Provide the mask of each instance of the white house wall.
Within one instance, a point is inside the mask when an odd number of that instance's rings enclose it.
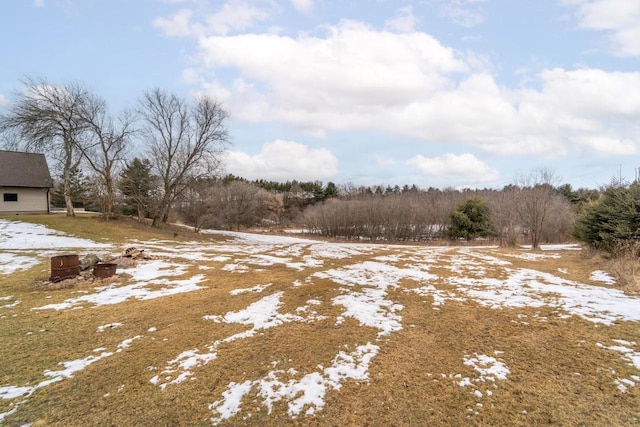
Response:
[[[47,188],[32,188],[10,187],[0,187],[0,213],[48,213],[48,200],[47,196],[48,190]],[[4,202],[4,193],[12,193],[18,195],[18,202]]]

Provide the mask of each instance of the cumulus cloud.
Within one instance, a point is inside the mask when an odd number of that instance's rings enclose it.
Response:
[[[260,154],[252,156],[242,152],[231,151],[227,152],[226,161],[227,168],[230,173],[249,179],[288,180],[296,179],[302,181],[330,179],[338,173],[338,159],[326,148],[313,149],[301,143],[291,141],[277,140],[264,144]]]
[[[453,183],[457,184],[462,182],[467,183],[489,183],[498,181],[500,177],[499,172],[489,167],[471,154],[467,153],[462,155],[450,154],[446,154],[443,156],[430,158],[419,155],[407,160],[406,164],[413,167],[425,177],[433,178],[435,177],[451,181]]]
[[[270,97],[268,107],[258,115],[263,121],[283,120],[311,130],[323,129],[329,126],[335,129],[367,128],[390,110],[404,107],[418,96],[427,97],[452,84],[447,75],[467,71],[467,65],[449,48],[445,47],[426,33],[399,34],[377,31],[360,22],[344,21],[337,26],[330,28],[326,38],[301,35],[296,38],[271,34],[247,34],[230,37],[211,37],[200,39],[202,62],[209,67],[231,67],[239,69],[243,80],[250,85],[265,87],[259,94]],[[233,106],[234,117],[251,119],[256,106],[248,104],[244,101]],[[253,113],[247,115],[247,108]]]
[[[573,153],[607,154],[605,140],[614,142],[610,153],[636,153],[640,139],[640,72],[612,72],[589,68],[570,70],[559,68],[543,70],[527,82],[528,87],[512,88],[502,86],[475,55],[462,54],[444,45],[428,34],[416,31],[405,33],[375,29],[361,22],[343,21],[320,34],[301,34],[295,37],[270,33],[199,37],[199,69],[206,71],[224,67],[238,73],[231,84],[210,80],[203,83],[203,90],[223,101],[236,120],[255,122],[284,122],[308,134],[321,137],[332,131],[374,131],[414,138],[429,142],[471,144],[487,153],[499,155],[532,155],[547,158],[558,158]]]
[[[565,3],[576,7],[576,14],[579,20],[581,28],[604,31],[608,32],[609,38],[616,54],[623,56],[636,56],[640,55],[640,2],[625,0],[565,0]]]

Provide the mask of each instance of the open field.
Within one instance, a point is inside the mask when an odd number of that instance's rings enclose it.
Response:
[[[197,236],[187,231],[154,231],[123,220],[106,224],[95,218],[65,218],[57,215],[0,219],[0,425],[83,425],[301,425],[322,426],[521,425],[622,426],[640,424],[640,297],[623,293],[602,268],[575,245],[549,246],[538,252],[481,247],[437,247],[332,243],[288,237],[218,232]],[[131,246],[143,249],[152,257],[108,280],[47,288],[42,282],[49,276],[49,257],[66,253],[116,255]]]

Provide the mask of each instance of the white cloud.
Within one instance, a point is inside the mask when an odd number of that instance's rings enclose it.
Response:
[[[207,26],[214,34],[225,35],[234,30],[245,30],[252,27],[255,21],[266,20],[269,16],[266,10],[253,6],[251,2],[240,0],[230,0],[215,14],[207,16],[206,20]]]
[[[418,155],[408,160],[406,164],[413,167],[426,177],[434,177],[449,180],[456,184],[461,182],[488,183],[499,181],[500,176],[499,172],[489,167],[473,155],[468,153],[463,155],[447,154],[441,157],[428,158],[421,155]]]
[[[291,0],[291,2],[295,9],[301,12],[308,13],[312,11],[314,6],[314,0]]]
[[[179,11],[169,18],[157,17],[153,22],[154,26],[160,28],[167,37],[174,37],[195,36],[197,37],[214,34],[215,35],[226,35],[232,31],[249,29],[253,26],[255,22],[268,19],[270,14],[265,10],[254,6],[249,2],[241,0],[230,0],[223,5],[216,13],[210,14],[200,12],[204,17],[201,22],[194,18],[194,11],[190,9],[184,9]]]
[[[248,179],[289,180],[295,179],[303,181],[328,179],[334,177],[338,172],[338,160],[327,148],[312,149],[301,143],[290,141],[276,140],[276,141],[264,144],[262,150],[259,154],[252,156],[242,152],[228,151],[226,159],[227,170],[231,173]]]
[[[7,105],[9,102],[7,98],[1,93],[0,94],[0,105]]]
[[[330,126],[335,129],[348,129],[368,127],[389,109],[401,108],[417,96],[427,97],[451,84],[446,75],[465,71],[468,66],[456,56],[453,50],[445,47],[432,37],[423,33],[399,34],[376,31],[361,23],[344,20],[340,25],[330,28],[326,38],[302,35],[297,38],[267,34],[248,34],[231,37],[211,37],[200,40],[202,62],[209,67],[234,67],[240,70],[243,80],[268,87],[259,94],[270,97],[268,106],[259,116],[263,121],[279,120],[292,122],[311,131]],[[233,106],[234,117],[246,118],[245,109],[254,107],[242,102]]]
[[[167,37],[181,37],[195,35],[201,32],[201,27],[194,27],[191,20],[193,13],[190,9],[184,9],[179,11],[170,18],[157,17],[153,22],[153,26],[160,28]]]
[[[418,22],[417,17],[413,14],[413,10],[411,6],[407,6],[399,9],[396,17],[392,19],[385,22],[385,28],[389,30],[401,33],[409,33],[415,31],[416,26]]]
[[[607,31],[612,45],[616,54],[623,56],[640,56],[640,2],[633,0],[565,0],[565,4],[577,6],[576,14],[579,20],[581,28],[596,30]]]
[[[43,0],[34,0],[33,2],[33,6],[36,7],[44,7],[45,5],[45,1]]]
[[[604,155],[603,138],[617,142],[616,153],[636,152],[640,139],[640,73],[583,69],[573,70],[557,69],[543,70],[523,88],[513,89],[498,84],[486,65],[475,55],[461,54],[443,45],[429,35],[421,32],[403,33],[376,30],[360,22],[345,21],[327,29],[326,35],[301,35],[294,37],[271,34],[246,34],[228,37],[215,36],[200,39],[200,68],[207,70],[223,67],[238,70],[232,85],[223,85],[216,81],[203,84],[205,91],[223,100],[235,119],[253,122],[285,122],[304,132],[320,137],[331,131],[373,131],[415,138],[430,142],[471,144],[485,152],[500,155],[531,155],[557,159],[572,153],[592,152]]]

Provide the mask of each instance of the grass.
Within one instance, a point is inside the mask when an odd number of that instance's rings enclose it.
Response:
[[[435,310],[432,298],[405,291],[424,285],[406,278],[398,288],[389,288],[388,299],[402,305],[402,330],[379,338],[377,329],[363,326],[351,318],[336,324],[344,309],[330,302],[341,293],[341,286],[326,278],[312,278],[312,285],[292,287],[317,273],[404,252],[405,247],[374,247],[347,258],[326,258],[323,266],[307,267],[301,271],[281,265],[255,266],[243,274],[221,270],[229,261],[200,261],[184,275],[205,274],[204,290],[144,301],[130,300],[120,304],[61,311],[30,309],[77,296],[102,284],[54,290],[39,289],[35,284],[49,275],[46,260],[31,269],[0,277],[0,296],[11,295],[22,302],[11,309],[0,308],[0,385],[33,385],[43,380],[43,371],[61,369],[57,363],[85,358],[101,347],[112,353],[122,341],[140,335],[129,347],[87,367],[70,378],[36,391],[3,421],[10,427],[32,422],[35,426],[106,425],[190,426],[211,425],[212,412],[207,406],[220,399],[230,382],[258,379],[274,369],[314,372],[319,365],[330,366],[336,354],[370,342],[380,346],[379,354],[370,362],[368,382],[346,381],[326,395],[324,408],[312,416],[290,417],[285,402],[275,403],[270,414],[253,393],[244,400],[241,413],[220,425],[390,426],[457,425],[571,425],[619,426],[640,424],[640,395],[636,386],[621,394],[613,380],[639,374],[616,352],[598,347],[596,343],[610,345],[615,338],[640,343],[640,329],[636,322],[619,322],[611,326],[597,325],[579,318],[560,316],[554,307],[491,309],[472,301],[449,301]],[[219,344],[216,360],[194,371],[194,379],[162,389],[148,381],[180,353],[189,349],[202,349],[216,340],[247,330],[248,326],[204,321],[202,316],[242,310],[267,294],[283,291],[281,313],[293,313],[312,298],[323,303],[314,308],[327,319],[309,323],[293,322],[262,331],[252,338]],[[93,217],[67,218],[55,215],[18,217],[99,242],[114,242],[116,251],[134,242],[164,241],[169,245],[190,242],[223,246],[230,242],[182,229],[155,230],[125,219],[109,223]],[[530,260],[513,257],[521,251],[484,248],[473,252],[510,261],[510,268],[529,268],[553,274],[565,268],[567,278],[586,284],[591,271],[603,268],[599,261],[576,251],[560,251],[561,257]],[[460,378],[480,376],[463,358],[478,353],[503,359],[511,372],[505,381],[475,383],[475,388],[458,386]],[[447,291],[448,264],[461,249],[445,248],[440,263],[430,268],[439,277],[431,283],[439,290]],[[230,291],[270,283],[268,292],[230,295]],[[483,278],[503,278],[506,273],[502,267],[486,265]],[[9,411],[20,399],[0,400],[0,413]],[[98,332],[98,326],[117,322],[123,325]],[[301,251],[293,261],[302,261],[307,252]],[[247,255],[224,253],[237,260]],[[409,268],[414,261],[397,264]]]

